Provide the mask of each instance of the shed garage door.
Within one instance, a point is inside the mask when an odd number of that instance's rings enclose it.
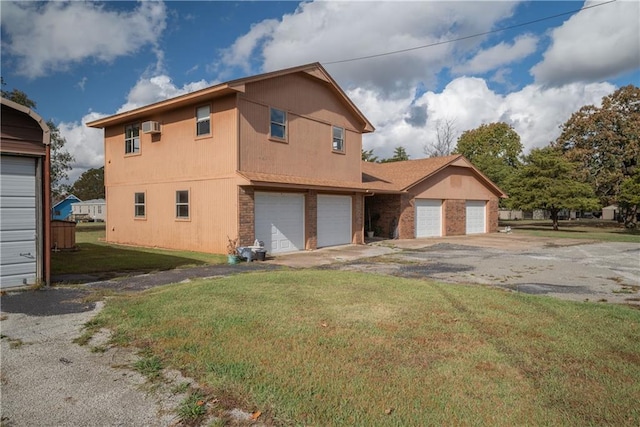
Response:
[[[278,193],[255,193],[255,228],[256,238],[264,242],[265,246],[270,253],[280,253],[304,250],[304,195],[300,194]]]
[[[37,267],[36,230],[36,160],[28,157],[0,156],[0,257],[1,261],[0,270],[0,283],[2,288],[6,288],[35,283]]]
[[[485,224],[486,224],[486,201],[466,201],[466,234],[480,234],[486,232]]]
[[[348,244],[352,242],[352,208],[350,196],[332,195],[318,195],[317,206],[317,246],[322,247]]]
[[[415,199],[415,219],[416,237],[440,237],[442,234],[442,200],[422,199]]]

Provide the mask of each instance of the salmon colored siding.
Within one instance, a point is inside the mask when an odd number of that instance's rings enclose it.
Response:
[[[147,184],[126,185],[107,188],[107,198],[109,205],[106,222],[107,228],[107,241],[117,243],[219,253],[224,253],[228,236],[238,235],[237,182],[232,179],[219,179]],[[176,218],[176,191],[189,191],[189,219]],[[138,192],[145,193],[145,218],[135,217],[134,196]]]
[[[160,121],[161,125],[161,134],[140,134],[140,153],[125,155],[124,125],[107,128],[105,132],[105,183],[109,208],[107,214],[107,241],[111,242],[212,252],[224,252],[226,244],[226,235],[237,235],[237,179],[235,174],[237,162],[237,111],[235,107],[235,95],[165,113],[161,116],[144,119]],[[196,108],[204,105],[211,105],[211,135],[196,137]],[[175,219],[175,193],[179,190],[190,190],[190,220]],[[134,219],[134,195],[137,191],[146,193],[146,219]]]
[[[488,187],[478,180],[470,168],[450,166],[440,172],[435,174],[420,184],[416,185],[410,192],[417,198],[440,199],[446,199],[451,198],[451,194],[455,193],[457,199],[476,200],[488,200],[492,198],[497,198],[496,194],[492,193]]]
[[[358,185],[361,181],[360,163],[361,159],[361,136],[358,122],[324,85],[307,77],[296,75],[292,75],[248,85],[246,94],[241,96],[239,101],[240,119],[240,170],[245,171],[352,182]],[[287,112],[287,138],[285,143],[269,138],[270,114],[270,106]],[[345,129],[344,153],[335,153],[332,149],[332,129],[334,125]]]

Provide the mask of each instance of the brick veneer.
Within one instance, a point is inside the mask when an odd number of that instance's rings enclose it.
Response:
[[[488,207],[487,205],[488,213],[488,228],[487,233],[493,233],[498,231],[499,214],[499,202],[498,198],[493,198],[488,201]]]
[[[305,249],[309,250],[317,248],[317,190],[309,190],[305,196]]]
[[[466,201],[457,199],[449,199],[444,201],[443,211],[444,221],[444,236],[463,235],[466,233]]]
[[[398,223],[398,219],[400,216],[400,195],[383,194],[381,195],[369,196],[365,197],[365,204],[367,211],[363,219],[363,226],[365,231],[369,231],[368,216],[370,213],[373,218],[377,217],[377,220],[371,222],[374,228],[380,227],[382,231],[382,235],[377,237],[383,237],[387,238],[392,234],[391,226],[392,222]]]
[[[248,246],[253,244],[255,237],[255,214],[254,189],[251,187],[238,187],[238,206],[239,216],[238,220],[239,240],[238,244],[242,246]]]
[[[364,196],[361,194],[356,194],[352,196],[352,244],[364,244],[364,236],[363,232],[364,222]]]

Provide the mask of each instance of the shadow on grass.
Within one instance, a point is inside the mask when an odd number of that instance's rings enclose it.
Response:
[[[204,265],[217,262],[217,255],[211,255],[210,262],[203,260],[200,253],[200,258],[185,256],[183,252],[176,254],[161,253],[153,249],[129,248],[89,243],[78,243],[78,250],[70,251],[52,252],[52,276],[77,275],[94,275],[101,278],[108,278],[131,272],[144,273],[155,271],[175,269],[180,267]]]

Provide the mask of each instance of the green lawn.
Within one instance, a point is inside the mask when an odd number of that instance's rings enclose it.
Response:
[[[510,226],[513,232],[524,233],[539,237],[567,238],[593,240],[611,242],[640,243],[640,230],[630,230],[614,221],[605,221],[586,219],[579,219],[581,220],[559,221],[559,231],[553,231],[551,220],[500,220],[500,227]]]
[[[225,262],[227,257],[220,255],[192,252],[133,247],[108,244],[104,242],[105,234],[105,223],[83,223],[77,225],[76,234],[77,251],[52,252],[52,275],[71,274],[95,274],[100,275],[119,274],[125,272],[146,272],[172,269],[181,267]]]
[[[445,425],[509,426],[518,425],[640,425],[640,310],[607,304],[575,303],[475,286],[463,286],[353,272],[306,270],[245,274],[161,287],[139,294],[112,298],[91,325],[112,328],[115,343],[135,345],[158,357],[163,365],[178,368],[199,382],[214,411],[236,407],[263,412],[260,420],[268,424],[333,426],[356,425],[404,426]]]

